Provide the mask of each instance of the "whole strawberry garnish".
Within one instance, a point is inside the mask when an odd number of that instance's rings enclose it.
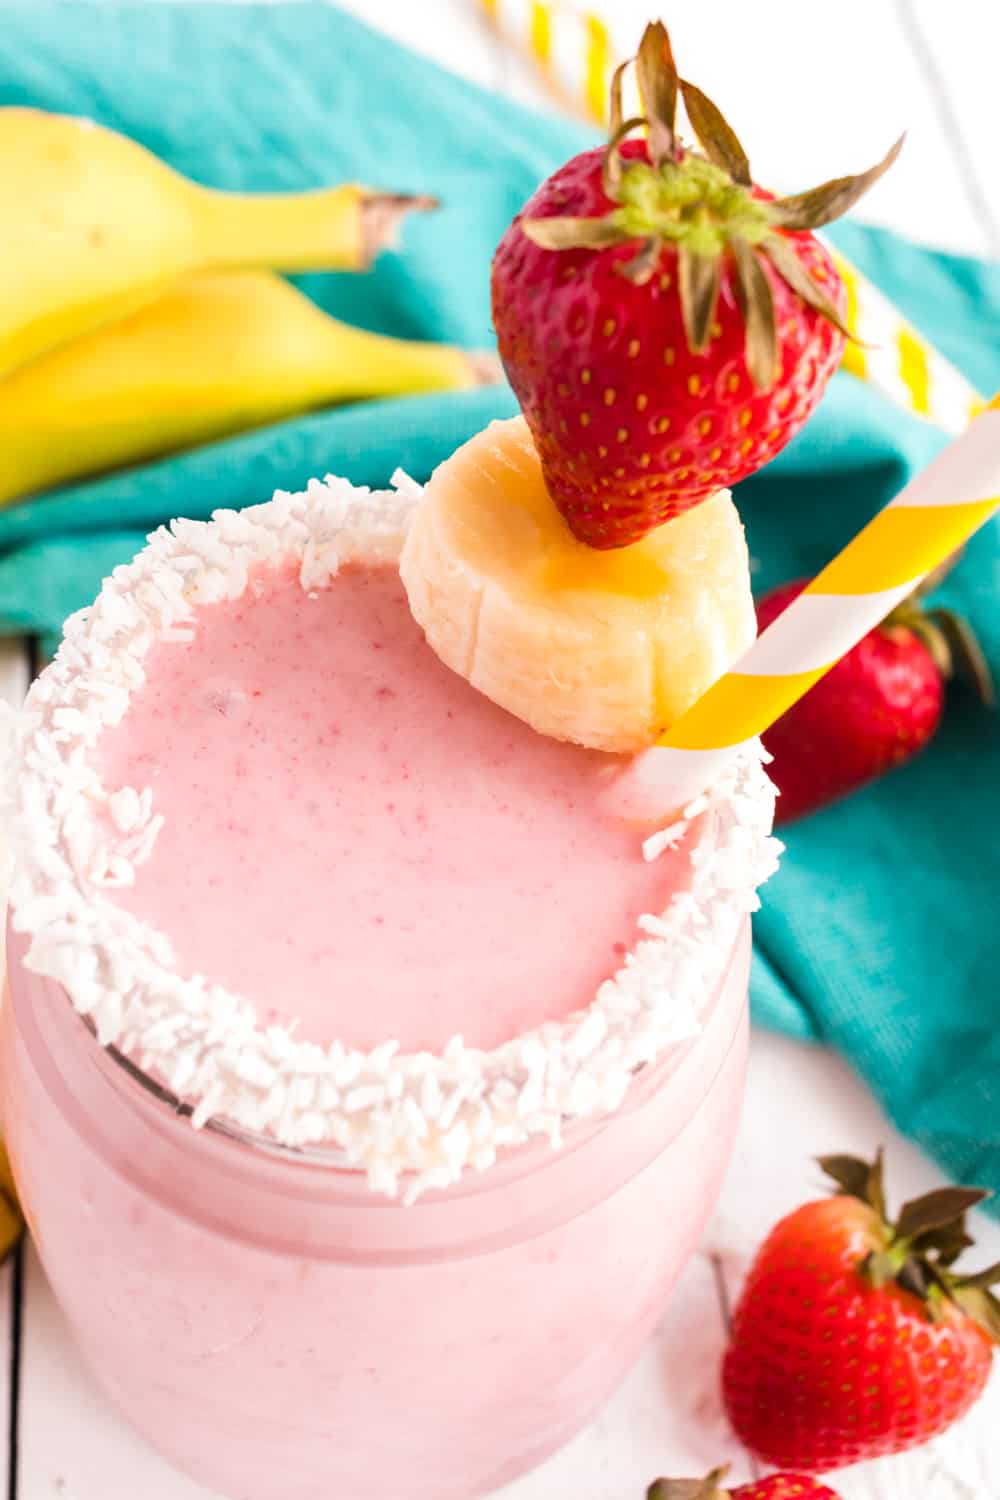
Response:
[[[974,637],[960,619],[948,610],[925,611],[916,595],[906,601],[850,651],[764,734],[764,744],[775,760],[768,771],[780,791],[775,820],[783,824],[813,812],[913,758],[934,736],[942,717],[945,682],[960,671],[972,678],[984,703],[993,702],[991,675]],[[757,602],[759,630],[771,624],[803,590],[808,580],[798,580],[773,590]]]
[[[647,27],[636,62],[646,116],[622,122],[620,68],[612,89],[610,143],[573,158],[542,185],[503,236],[493,261],[492,306],[502,362],[532,431],[550,494],[576,536],[594,548],[621,547],[759,468],[782,448],[810,416],[843,352],[845,293],[828,253],[809,231],[846,211],[893,162],[902,142],[875,168],[792,197],[775,199],[754,187],[746,154],[714,103],[677,74],[666,29],[660,23]],[[682,146],[674,126],[679,95],[703,151]],[[626,140],[627,133],[645,123],[648,140]]]
[[[826,1485],[811,1477],[799,1474],[779,1473],[730,1489],[722,1488],[727,1468],[722,1466],[701,1480],[680,1480],[660,1479],[648,1488],[646,1500],[840,1500],[839,1496]]]
[[[993,1343],[1000,1340],[1000,1304],[988,1289],[1000,1279],[1000,1265],[978,1275],[960,1275],[952,1267],[970,1241],[965,1228],[965,1211],[988,1195],[976,1189],[944,1188],[904,1205],[894,1223],[886,1218],[881,1153],[872,1165],[850,1157],[831,1156],[820,1163],[838,1186],[837,1196],[803,1206],[776,1226],[757,1255],[736,1308],[723,1370],[723,1393],[728,1414],[739,1439],[768,1463],[793,1469],[825,1471],[923,1444],[961,1417],[981,1394],[991,1368]]]

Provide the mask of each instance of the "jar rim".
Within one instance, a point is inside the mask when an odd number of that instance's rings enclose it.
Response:
[[[472,1048],[457,1035],[438,1053],[403,1054],[391,1039],[364,1053],[335,1042],[326,1047],[296,1038],[288,1028],[259,1026],[252,1003],[201,976],[178,975],[165,938],[109,899],[104,888],[126,881],[152,847],[158,827],[151,796],[128,807],[127,831],[116,847],[97,847],[79,808],[106,806],[113,800],[87,757],[104,726],[120,720],[143,674],[141,660],[153,642],[183,633],[196,605],[241,596],[253,565],[298,558],[303,588],[323,587],[349,560],[396,562],[422,488],[398,472],[389,491],[371,491],[331,478],[240,512],[218,511],[209,522],[178,521],[156,532],[131,564],[114,571],[92,607],[71,618],[57,657],[30,690],[14,756],[16,862],[11,904],[15,929],[28,937],[30,968],[61,983],[104,1047],[114,1046],[189,1108],[196,1126],[221,1117],[235,1130],[267,1135],[280,1145],[312,1149],[330,1142],[368,1173],[370,1186],[394,1194],[403,1174],[415,1174],[408,1192],[451,1184],[465,1168],[489,1165],[498,1149],[542,1134],[557,1138],[565,1120],[610,1112],[621,1104],[634,1070],[698,1029],[698,1010],[739,922],[757,903],[756,888],[775,868],[778,845],[770,837],[774,792],[763,770],[760,744],[749,744],[706,796],[687,807],[671,834],[692,830],[691,879],[663,913],[640,918],[640,940],[588,1005],[560,1022],[549,1022],[490,1050]]]

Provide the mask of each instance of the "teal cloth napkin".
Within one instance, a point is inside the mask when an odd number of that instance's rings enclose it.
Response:
[[[407,226],[402,252],[385,255],[365,277],[311,276],[302,283],[327,309],[376,329],[481,347],[489,342],[488,269],[492,246],[539,178],[594,137],[579,125],[531,112],[482,91],[415,57],[324,3],[255,6],[37,1],[0,8],[0,100],[87,114],[125,131],[204,183],[235,189],[299,188],[347,178],[441,196],[443,211]],[[1000,790],[996,775],[1000,724],[956,692],[940,739],[918,763],[790,832],[782,870],[766,889],[757,928],[753,996],[758,1021],[839,1046],[868,1080],[897,1124],[927,1146],[953,1175],[1000,1188],[1000,1007],[994,950],[1000,883]],[[384,484],[398,462],[418,478],[487,420],[514,410],[510,392],[503,388],[350,407],[304,417],[0,511],[0,628],[54,635],[65,615],[91,598],[104,574],[140,546],[145,531],[175,513],[205,517],[215,506],[248,504],[332,470],[361,483]],[[838,375],[808,430],[739,495],[761,587],[815,569],[944,442],[938,433],[848,377]],[[833,236],[855,261],[984,390],[1000,386],[1000,268],[928,252],[881,232],[844,225]],[[993,525],[976,539],[943,594],[971,619],[1000,674],[1000,541]]]

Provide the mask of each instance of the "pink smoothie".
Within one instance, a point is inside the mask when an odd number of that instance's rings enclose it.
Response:
[[[346,565],[325,586],[305,591],[283,540],[272,563],[255,554],[243,592],[161,621],[164,601],[216,583],[246,538],[307,534],[327,546],[346,513],[343,494],[320,486],[204,528],[182,525],[116,578],[32,694],[33,740],[22,761],[25,833],[9,935],[9,997],[0,1010],[0,1096],[5,1137],[40,1257],[98,1383],[134,1425],[180,1467],[230,1500],[477,1500],[543,1459],[582,1426],[629,1369],[706,1221],[727,1161],[739,1109],[745,1056],[750,904],[766,865],[769,798],[758,765],[716,792],[676,847],[644,860],[640,834],[602,816],[597,793],[615,760],[543,739],[440,666],[411,619],[395,567]],[[109,865],[109,851],[137,803],[147,787],[160,828],[148,857]],[[370,497],[387,524],[374,535],[390,558],[395,497]],[[311,1115],[330,1132],[282,1135],[282,1115]],[[104,692],[100,731],[86,739],[96,683]],[[403,1049],[379,1074],[373,1058],[390,1038]],[[152,926],[170,942],[166,959],[148,933]],[[352,1095],[361,1068],[376,1078]]]
[[[11,933],[10,997],[0,1010],[0,1064],[6,1141],[45,1269],[100,1386],[140,1432],[182,1469],[229,1500],[478,1500],[542,1460],[572,1436],[618,1384],[645,1343],[715,1201],[738,1119],[745,1067],[748,935],[745,931],[706,1007],[704,1032],[638,1083],[625,1106],[607,1121],[574,1126],[560,1152],[543,1141],[507,1153],[496,1167],[408,1206],[365,1190],[363,1175],[298,1164],[191,1128],[100,1053],[57,987],[22,967],[22,940]]]
[[[405,1050],[440,1047],[457,1032],[471,1045],[489,1047],[586,1005],[635,940],[638,915],[663,909],[685,858],[643,859],[639,833],[600,816],[597,794],[612,758],[545,738],[491,703],[438,661],[413,620],[395,567],[345,566],[326,589],[306,593],[293,566],[261,569],[242,598],[200,609],[192,641],[158,643],[146,661],[147,677],[120,726],[104,732],[97,759],[105,786],[152,787],[154,808],[166,818],[150,861],[115,899],[168,935],[181,973],[203,972],[255,1002],[262,1023],[298,1021],[300,1036],[368,1048],[394,1036]]]

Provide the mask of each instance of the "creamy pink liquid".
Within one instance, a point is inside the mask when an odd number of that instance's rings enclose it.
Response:
[[[243,1146],[210,1129],[199,1133],[97,1046],[60,986],[25,967],[23,938],[10,934],[10,998],[0,1009],[0,1089],[5,1137],[44,1266],[99,1383],[135,1426],[188,1473],[232,1500],[477,1500],[565,1443],[618,1383],[643,1344],[710,1211],[729,1152],[743,1083],[748,932],[745,927],[704,1004],[704,1030],[637,1075],[619,1111],[568,1126],[561,1151],[540,1139],[410,1207],[368,1190],[363,1175]],[[436,662],[411,621],[395,572],[347,570],[315,598],[303,594],[292,570],[260,575],[243,600],[202,609],[193,642],[157,645],[127,718],[99,746],[106,785],[150,785],[166,823],[135,887],[117,898],[170,936],[182,971],[200,970],[251,997],[263,1018],[301,1019],[303,1034],[369,1045],[395,1035],[407,1049],[440,1043],[455,1031],[484,1044],[589,1003],[600,980],[617,967],[641,910],[661,910],[690,867],[684,850],[645,864],[636,834],[600,821],[595,794],[608,759],[546,741],[490,704]]]
[[[476,1500],[531,1467],[571,1437],[622,1378],[650,1333],[715,1201],[740,1109],[745,1057],[748,932],[744,932],[716,995],[706,996],[706,1029],[635,1084],[624,1106],[610,1118],[576,1125],[559,1152],[543,1141],[502,1155],[495,1168],[409,1206],[365,1191],[364,1178],[240,1147],[211,1131],[197,1132],[99,1052],[60,988],[22,966],[23,940],[11,934],[10,996],[0,1009],[0,1065],[5,1137],[45,1269],[98,1382],[131,1422],[182,1469],[230,1500]]]
[[[370,1047],[393,1036],[407,1050],[442,1046],[455,1032],[485,1048],[586,1005],[635,939],[638,915],[665,908],[677,857],[645,863],[638,833],[599,816],[597,792],[612,758],[544,738],[487,700],[437,660],[411,617],[396,569],[348,566],[325,589],[307,595],[293,566],[260,572],[241,599],[200,609],[193,642],[157,644],[147,660],[148,677],[120,726],[104,733],[99,766],[106,786],[150,786],[166,821],[150,861],[117,900],[170,937],[181,973],[201,972],[255,1001],[262,1023],[299,1021],[303,1037]]]

